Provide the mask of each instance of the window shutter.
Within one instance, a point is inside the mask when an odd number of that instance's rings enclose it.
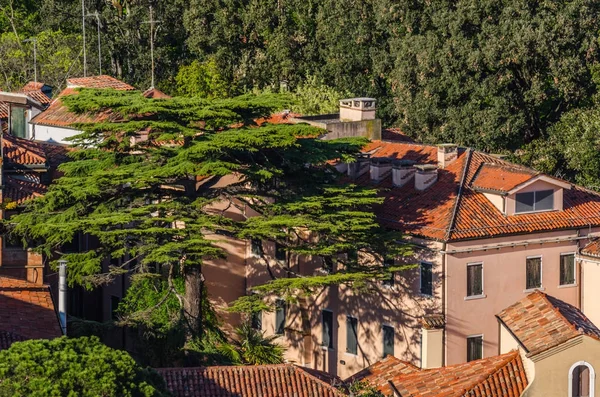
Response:
[[[467,338],[467,361],[471,361],[481,359],[483,355],[483,337],[479,336],[471,337]]]
[[[526,263],[526,289],[541,288],[541,258],[537,258],[527,258]]]
[[[420,293],[427,295],[432,295],[432,264],[426,263],[421,263],[421,278]]]
[[[475,296],[483,294],[483,279],[482,264],[473,264],[467,266],[467,296]]]
[[[347,333],[347,345],[346,352],[353,354],[357,354],[357,325],[357,319],[352,317],[347,317],[346,325]]]
[[[286,305],[284,300],[280,299],[278,299],[276,303],[276,321],[275,328],[276,334],[283,334],[284,332],[286,316]]]
[[[394,329],[393,327],[384,325],[383,328],[383,357],[389,355],[394,356],[394,348],[395,342]]]
[[[333,347],[333,312],[325,310],[322,313],[322,345],[332,349]]]
[[[574,254],[569,254],[565,255],[561,255],[560,280],[560,285],[566,285],[575,284],[575,259]]]

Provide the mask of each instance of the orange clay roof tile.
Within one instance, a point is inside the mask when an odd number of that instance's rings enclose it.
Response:
[[[222,397],[226,396],[253,397],[257,396],[266,397],[340,397],[344,395],[334,387],[312,375],[300,367],[289,364],[281,365],[231,366],[200,367],[194,368],[162,368],[157,370],[164,378],[168,388],[175,397]]]
[[[75,128],[70,125],[78,123],[88,123],[109,121],[115,119],[115,115],[108,111],[93,113],[77,114],[69,110],[66,105],[65,106],[60,98],[70,95],[76,95],[78,91],[74,88],[66,88],[55,98],[47,109],[36,116],[31,121],[32,124],[36,124],[60,127],[69,128]]]
[[[497,316],[520,342],[528,352],[528,356],[536,355],[576,337],[582,335],[587,335],[596,339],[600,340],[600,330],[577,308],[565,302],[537,290],[500,312]]]
[[[26,180],[19,178],[12,177],[8,175],[4,177],[4,186],[2,192],[2,197],[4,202],[13,202],[20,204],[32,199],[43,196],[47,191],[47,186],[38,181],[33,178],[30,180]]]
[[[482,396],[491,397],[520,396],[526,387],[528,382],[520,355],[516,350],[505,354],[455,365],[433,369],[416,371],[408,374],[402,374],[389,378],[389,383],[377,388],[386,396],[394,396],[394,391],[390,382],[402,397],[453,397]]]
[[[588,244],[581,249],[581,254],[583,255],[595,257],[600,257],[600,239],[596,238],[596,239],[591,240]]]
[[[24,339],[52,338],[61,336],[61,332],[54,306],[48,286],[35,284],[27,281],[0,276],[0,321],[0,330],[15,334]]]
[[[364,381],[375,387],[381,387],[386,385],[388,380],[397,376],[409,374],[420,370],[419,368],[410,363],[390,355],[389,355],[346,379],[344,383],[352,383],[358,381]]]
[[[71,88],[75,87],[92,88],[98,88],[100,89],[109,88],[126,91],[135,89],[134,87],[113,77],[106,75],[100,75],[98,76],[93,76],[77,78],[72,78],[67,80],[67,87]]]
[[[36,142],[21,138],[15,137],[9,134],[4,134],[2,138],[3,154],[5,161],[22,165],[39,165],[46,164],[46,156],[42,145]]]
[[[508,162],[484,153],[459,148],[457,159],[438,172],[438,180],[429,188],[424,191],[415,190],[413,181],[401,187],[393,187],[390,176],[377,183],[385,202],[376,209],[380,222],[389,228],[397,228],[409,234],[441,241],[452,241],[484,238],[512,234],[520,234],[595,226],[600,226],[600,194],[576,186],[563,190],[563,210],[505,216],[479,189],[483,188],[503,192],[539,174],[532,170]],[[362,151],[371,154],[372,158],[383,157],[412,160],[422,164],[437,164],[437,148],[433,146],[396,142],[372,141]],[[355,182],[365,185],[372,184],[368,175],[364,175]],[[495,171],[501,177],[493,178]]]
[[[538,173],[531,170],[514,167],[510,167],[505,165],[482,163],[473,181],[472,186],[477,189],[487,190],[501,192],[507,192],[537,175]]]

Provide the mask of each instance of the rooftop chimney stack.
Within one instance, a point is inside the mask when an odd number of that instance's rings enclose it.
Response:
[[[370,168],[370,155],[361,154],[357,157],[356,161],[352,163],[348,163],[348,176],[352,178],[352,179],[356,179],[368,172]]]
[[[59,260],[59,299],[59,316],[60,324],[62,331],[63,335],[67,335],[67,287],[66,274],[67,260]]]
[[[408,160],[403,160],[401,159],[393,161],[392,166],[393,164],[392,175],[393,185],[396,187],[400,187],[404,185],[408,182],[414,177],[416,170],[414,167],[416,161]]]
[[[444,169],[458,158],[458,147],[456,144],[448,143],[446,144],[442,144],[438,145],[438,164],[439,168]]]
[[[415,189],[421,191],[425,190],[431,186],[437,181],[438,175],[438,167],[433,164],[423,164],[419,165],[413,165],[416,170],[415,175]]]
[[[371,158],[370,171],[370,176],[372,181],[377,183],[381,181],[391,173],[392,167],[392,158],[380,157],[378,158]]]
[[[353,121],[374,120],[376,111],[376,99],[372,98],[352,98],[340,100],[340,112],[339,117],[342,122]]]

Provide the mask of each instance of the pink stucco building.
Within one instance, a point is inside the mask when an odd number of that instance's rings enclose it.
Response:
[[[600,195],[571,184],[507,162],[497,157],[451,145],[431,146],[389,141],[374,141],[363,150],[368,156],[351,165],[339,164],[336,168],[362,184],[372,184],[381,188],[385,201],[377,210],[379,220],[386,226],[404,231],[406,242],[413,244],[413,256],[397,259],[397,263],[415,264],[414,268],[397,274],[392,285],[374,284],[372,293],[358,295],[343,287],[325,289],[294,305],[281,305],[274,313],[263,313],[260,327],[268,333],[279,333],[288,349],[287,360],[346,377],[390,354],[424,368],[455,364],[499,354],[500,337],[495,314],[537,289],[584,310],[592,318],[600,315],[599,307],[589,295],[595,292],[588,288],[588,304],[584,305],[582,266],[588,266],[590,277],[595,276],[599,261],[588,256],[585,263],[581,250],[592,243],[600,230]],[[276,258],[276,248],[269,242],[246,244],[243,257],[246,291],[270,278],[261,259],[252,250],[263,249],[273,258],[272,267],[293,266],[303,274],[313,274],[320,267],[310,258]]]

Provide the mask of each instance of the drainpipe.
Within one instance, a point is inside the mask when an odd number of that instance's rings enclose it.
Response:
[[[60,324],[63,335],[67,335],[67,291],[66,272],[67,260],[59,260],[59,300],[59,316]]]

